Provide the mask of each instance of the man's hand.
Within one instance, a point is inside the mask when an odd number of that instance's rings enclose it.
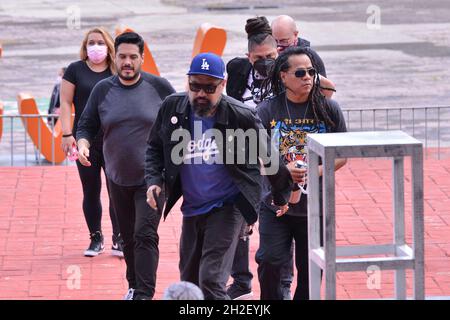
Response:
[[[81,139],[77,141],[78,147],[78,159],[82,165],[87,166],[91,166],[91,162],[88,159],[90,154],[89,150],[90,146],[90,143],[85,139]]]
[[[156,185],[153,185],[149,187],[147,191],[147,202],[152,209],[157,210],[157,199],[155,199],[154,194],[155,193],[157,197],[159,196],[161,192],[161,188],[160,187]]]
[[[91,166],[91,162],[88,160],[89,156],[89,148],[88,148],[84,146],[80,146],[78,150],[79,154],[78,155],[78,159],[83,166]]]
[[[280,217],[284,215],[289,209],[289,204],[287,204],[283,206],[280,206],[278,210],[276,212],[276,217]]]
[[[305,168],[296,168],[295,166],[295,162],[297,161],[293,161],[289,163],[288,162],[287,167],[291,174],[294,183],[302,183],[302,184],[306,183],[306,177],[307,169]]]

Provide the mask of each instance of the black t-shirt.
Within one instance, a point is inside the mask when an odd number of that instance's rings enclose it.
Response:
[[[306,137],[308,133],[347,132],[344,116],[337,102],[330,99],[326,100],[328,107],[328,113],[330,118],[334,123],[334,127],[327,127],[324,121],[316,121],[313,114],[312,106],[307,103],[294,103],[286,99],[285,92],[276,97],[264,101],[258,105],[257,111],[264,127],[269,130],[269,135],[272,131],[272,141],[279,149],[280,155],[286,164],[295,160],[302,160],[306,161]],[[291,205],[287,214],[299,216],[307,216],[307,196],[303,193],[299,203],[295,205]],[[264,203],[275,211],[275,207],[271,207],[270,185],[264,183]]]
[[[108,68],[102,72],[93,72],[88,66],[85,61],[80,60],[70,64],[64,74],[63,79],[64,79],[75,85],[75,90],[73,99],[73,103],[75,108],[75,116],[73,130],[73,134],[76,135],[78,122],[85,107],[92,90],[98,82],[111,76],[112,74],[109,68]],[[99,132],[99,139],[101,135]]]

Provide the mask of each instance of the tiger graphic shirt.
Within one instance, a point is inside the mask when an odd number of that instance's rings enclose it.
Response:
[[[287,100],[284,93],[278,96],[264,101],[258,105],[257,111],[263,125],[271,136],[271,140],[274,146],[278,149],[285,164],[298,160],[306,161],[307,153],[307,135],[311,133],[343,132],[347,131],[343,114],[338,104],[333,100],[326,100],[328,107],[328,113],[330,118],[333,122],[334,126],[327,127],[324,120],[318,119],[314,116],[312,105],[307,102],[303,103],[295,103]],[[294,205],[291,204],[288,214],[300,216],[307,216],[307,196],[303,193],[299,203]],[[271,205],[270,186],[265,183],[265,185],[268,189],[264,197],[264,203],[272,208]]]

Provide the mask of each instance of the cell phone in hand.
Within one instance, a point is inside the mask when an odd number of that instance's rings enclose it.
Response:
[[[155,199],[156,204],[157,208],[156,209],[158,213],[158,214],[162,214],[164,205],[164,198],[161,191],[160,195],[158,196],[156,192],[156,189],[153,189],[152,191],[154,199]]]

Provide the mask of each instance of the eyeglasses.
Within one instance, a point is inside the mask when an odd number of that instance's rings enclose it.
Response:
[[[287,47],[291,46],[291,39],[282,39],[280,40],[276,40],[278,48],[279,47]]]
[[[216,84],[218,85],[208,84],[202,84],[189,82],[189,87],[191,91],[195,92],[199,92],[202,90],[207,94],[211,94],[215,93],[216,90],[220,83]]]
[[[294,72],[289,72],[287,73],[293,74],[298,78],[303,78],[306,74],[307,73],[312,77],[314,77],[316,74],[316,70],[313,68],[309,68],[307,69],[298,69]]]

